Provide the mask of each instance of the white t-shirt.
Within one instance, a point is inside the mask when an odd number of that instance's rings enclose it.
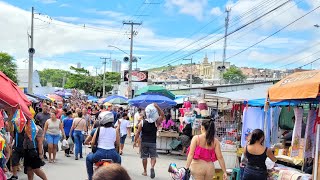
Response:
[[[111,127],[107,128],[103,127],[100,127],[100,129],[98,141],[98,148],[100,148],[108,150],[113,149],[115,148],[114,144],[116,140],[116,131],[115,129]]]
[[[132,127],[130,125],[130,121],[122,119],[120,119],[119,120],[116,122],[115,127],[119,126],[118,125],[118,121],[120,120],[121,124],[120,126],[120,130],[121,138],[123,135],[127,135],[127,128],[128,128]]]

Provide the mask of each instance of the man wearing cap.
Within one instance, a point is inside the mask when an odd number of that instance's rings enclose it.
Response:
[[[87,156],[86,161],[86,165],[88,177],[88,180],[92,180],[93,172],[93,163],[95,163],[101,160],[102,159],[112,159],[113,162],[121,164],[121,158],[119,154],[116,149],[116,147],[119,147],[120,141],[120,127],[119,125],[117,129],[113,128],[114,117],[112,112],[106,111],[100,113],[97,121],[100,123],[100,126],[96,131],[93,137],[91,142],[93,151],[95,149],[97,150],[93,153],[91,153]]]
[[[158,157],[156,147],[157,132],[157,128],[162,122],[164,118],[164,113],[157,104],[153,103],[155,104],[151,104],[146,107],[146,119],[141,120],[141,121],[138,126],[138,129],[135,136],[135,140],[134,147],[138,146],[137,145],[140,134],[141,134],[141,147],[140,153],[144,170],[142,174],[143,176],[147,176],[147,163],[148,163],[147,159],[151,157],[151,163],[150,176],[152,179],[155,178],[155,172],[154,168],[156,163],[156,158]]]

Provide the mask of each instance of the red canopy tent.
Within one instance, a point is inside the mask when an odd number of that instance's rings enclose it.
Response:
[[[18,86],[2,72],[0,70],[0,107],[7,110],[11,110],[13,111],[20,107],[23,112],[27,118],[31,119],[32,116],[29,110],[28,106],[32,105],[31,104],[31,103],[24,94]]]

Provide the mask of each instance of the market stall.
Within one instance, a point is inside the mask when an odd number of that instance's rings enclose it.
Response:
[[[319,145],[320,121],[319,100],[320,70],[314,71],[308,71],[295,73],[283,79],[279,82],[270,88],[268,92],[268,102],[266,103],[265,110],[270,106],[270,102],[279,101],[286,101],[290,103],[293,101],[298,101],[300,106],[294,107],[294,127],[292,133],[292,137],[291,146],[287,154],[284,153],[285,158],[287,156],[292,158],[287,158],[290,163],[293,157],[293,163],[295,163],[294,160],[298,160],[302,159],[302,164],[305,165],[311,161],[313,161],[313,179],[319,179]],[[305,133],[301,133],[303,128],[304,121],[306,125]],[[304,105],[308,105],[307,114],[303,114],[306,110]]]
[[[156,94],[145,94],[134,98],[128,101],[129,104],[136,107],[144,109],[145,108],[149,105],[153,103],[157,103],[158,106],[162,109],[169,109],[175,106],[176,102],[165,96]],[[179,133],[178,132],[174,130],[170,130],[168,131],[164,129],[159,129],[159,130],[157,134],[157,149],[160,150],[164,150],[168,152],[172,150],[172,149],[170,145],[175,138],[179,137]]]

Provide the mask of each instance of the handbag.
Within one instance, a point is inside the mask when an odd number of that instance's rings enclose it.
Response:
[[[191,173],[189,169],[186,169],[185,171],[185,175],[183,179],[184,180],[191,180],[192,178],[191,177]]]
[[[92,152],[95,153],[97,151],[98,147],[98,141],[100,130],[100,126],[97,130],[97,132],[94,144],[92,146]]]

